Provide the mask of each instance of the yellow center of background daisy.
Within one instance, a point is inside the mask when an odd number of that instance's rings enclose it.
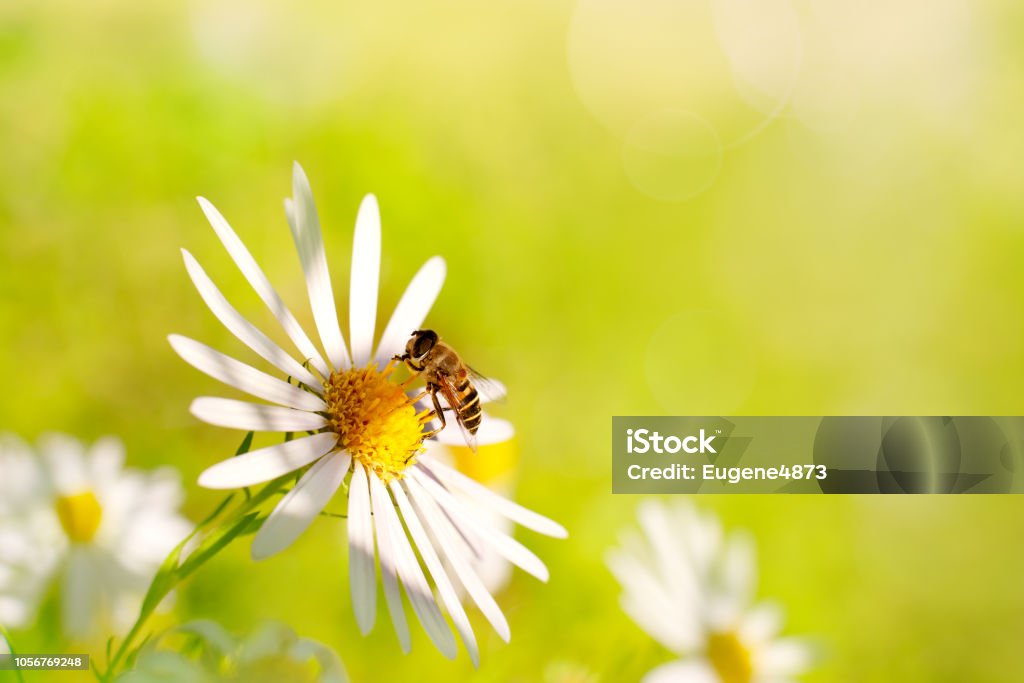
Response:
[[[72,542],[87,543],[93,539],[102,519],[102,509],[95,495],[90,490],[76,494],[58,497],[55,506],[59,520],[66,534]]]
[[[716,672],[723,683],[751,683],[753,671],[750,653],[734,632],[714,633],[709,636],[707,648],[707,656]]]
[[[432,412],[428,410],[417,413],[415,406],[406,394],[403,386],[388,379],[395,368],[390,361],[381,372],[374,363],[364,368],[332,373],[325,385],[324,399],[327,403],[331,429],[339,435],[339,443],[357,460],[374,471],[385,483],[402,476],[402,472],[415,462],[415,457],[422,449],[423,425],[430,420]]]

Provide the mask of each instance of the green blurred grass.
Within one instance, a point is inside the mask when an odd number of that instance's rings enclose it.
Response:
[[[0,427],[32,439],[44,430],[122,435],[135,466],[175,465],[189,484],[188,515],[198,519],[218,497],[193,485],[201,469],[233,452],[241,435],[197,424],[186,411],[192,397],[224,390],[174,357],[164,336],[179,331],[254,361],[207,312],[186,277],[177,248],[189,248],[235,304],[270,332],[274,326],[220,247],[192,198],[201,193],[221,208],[304,323],[312,322],[282,209],[293,158],[304,164],[317,197],[344,321],[352,223],[361,195],[373,191],[381,201],[384,226],[382,322],[419,264],[436,253],[449,260],[449,279],[429,321],[487,373],[507,380],[512,397],[500,412],[518,425],[523,456],[518,499],[566,524],[571,540],[526,539],[552,567],[547,587],[519,574],[499,600],[510,617],[514,640],[503,646],[476,617],[484,665],[445,662],[416,628],[412,655],[403,658],[383,614],[370,638],[359,637],[349,606],[341,523],[323,519],[287,554],[253,565],[243,544],[220,558],[181,592],[179,617],[213,617],[243,632],[254,620],[276,618],[337,648],[354,680],[404,680],[428,669],[436,680],[533,681],[551,660],[581,661],[610,680],[631,680],[669,657],[622,614],[602,555],[632,518],[635,499],[610,496],[608,440],[611,414],[1015,414],[1021,411],[1024,215],[1019,172],[1022,50],[1010,2],[977,5],[970,26],[985,44],[965,66],[973,87],[952,125],[920,120],[896,94],[869,101],[853,127],[822,136],[784,116],[748,144],[728,150],[713,186],[685,204],[659,202],[636,190],[622,169],[622,134],[591,116],[575,89],[565,55],[573,3],[434,4],[429,11],[393,2],[248,6],[232,3],[12,3],[0,10],[0,319],[2,333]],[[790,633],[820,636],[832,655],[807,681],[1016,681],[1017,646],[1024,629],[1024,519],[1016,497],[882,499],[873,497],[698,499],[759,539],[763,594],[788,607]],[[46,617],[38,629],[18,634],[18,649],[64,650]],[[655,345],[659,328],[679,314],[701,323]]]

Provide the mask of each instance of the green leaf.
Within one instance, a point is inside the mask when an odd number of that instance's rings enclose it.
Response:
[[[250,523],[259,516],[259,512],[251,512],[215,530],[201,542],[199,546],[185,561],[178,570],[179,580],[183,579],[196,570],[200,566],[220,551],[245,530]]]
[[[102,673],[96,663],[95,659],[90,658],[90,668],[94,675],[98,681],[106,681],[106,675]],[[18,673],[18,680],[23,682],[23,678],[21,677],[19,669],[15,668]]]
[[[244,454],[249,452],[251,448],[254,435],[254,431],[249,431],[244,438],[238,449],[236,451],[236,456]]]
[[[162,563],[150,585],[140,610],[140,614],[148,615],[170,591],[177,582],[174,575],[179,566],[181,553],[187,544],[202,530],[215,520],[230,503],[235,495],[231,494],[224,499],[215,509],[212,513],[203,520],[172,550]]]
[[[138,656],[146,647],[153,637],[153,633],[148,633],[140,644],[131,651],[126,658],[125,662],[125,666],[128,670],[134,668]]]
[[[261,516],[257,515],[243,531],[239,535],[239,537],[251,535],[258,531],[266,520],[269,515]]]
[[[218,517],[230,503],[234,497],[234,494],[230,494],[217,506],[213,512],[201,521],[191,535],[193,536],[199,530],[205,527]]]
[[[12,657],[16,656],[16,651],[10,637],[9,633],[3,625],[0,625],[0,638],[7,644],[7,649]],[[15,672],[15,677],[19,683],[24,683],[24,678],[20,668],[16,664],[13,669]]]

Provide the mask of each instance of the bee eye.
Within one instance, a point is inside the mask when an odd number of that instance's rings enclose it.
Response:
[[[421,357],[428,353],[434,346],[438,339],[437,334],[431,330],[424,330],[419,332],[413,341],[412,355],[416,357]]]

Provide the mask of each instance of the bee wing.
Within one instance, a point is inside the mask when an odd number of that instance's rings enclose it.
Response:
[[[467,444],[475,454],[477,451],[477,440],[475,435],[469,432],[463,421],[461,413],[455,408],[460,402],[459,393],[448,376],[444,375],[438,378],[438,385],[447,405],[452,408],[452,412]]]
[[[495,379],[484,376],[472,368],[467,366],[469,377],[472,384],[479,394],[482,402],[486,403],[491,402],[500,402],[505,400],[507,396],[507,389],[503,383]]]

